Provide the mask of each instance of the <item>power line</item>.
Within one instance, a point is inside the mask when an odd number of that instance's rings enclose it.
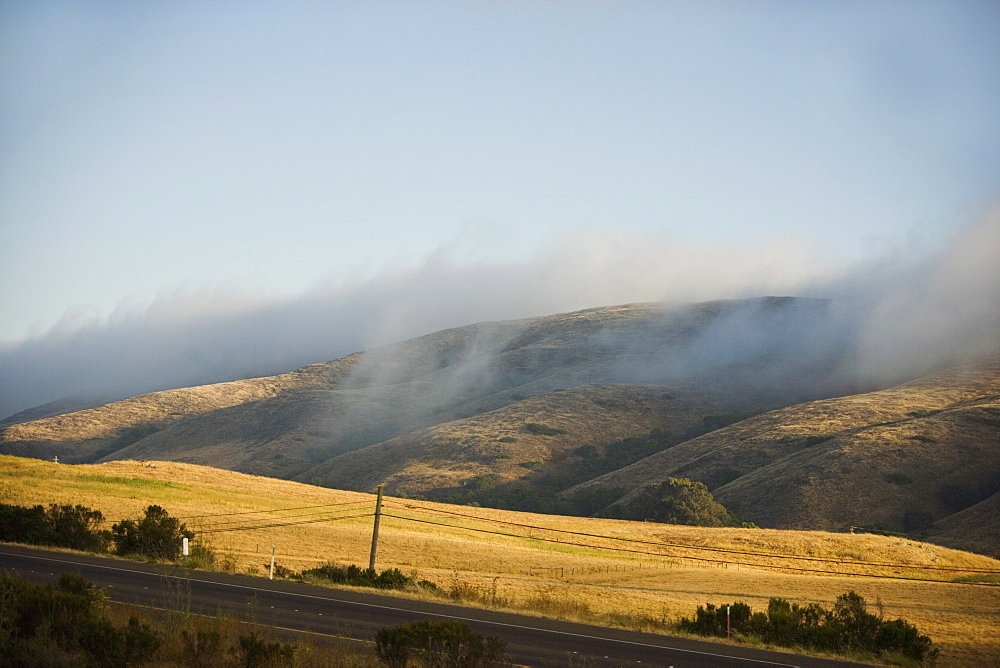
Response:
[[[329,522],[347,519],[352,519],[370,517],[375,513],[368,513],[345,516],[328,517],[294,522],[285,522],[262,525],[256,525],[226,528],[210,529],[201,531],[198,533],[216,533],[234,531],[246,531],[270,528],[301,525],[324,522]]]
[[[497,520],[436,508],[431,508],[409,504],[402,504],[405,508],[422,510],[487,522],[525,528],[593,538],[642,544],[658,547],[669,547],[748,556],[800,560],[843,565],[914,569],[993,574],[1000,574],[1000,570],[925,565],[885,562],[863,562],[839,560],[829,558],[773,553],[763,553],[740,550],[699,546],[677,543],[658,542],[615,536],[610,536],[518,523],[505,520]]]
[[[352,505],[363,503],[367,503],[367,501],[353,501],[351,502],[345,502],[329,504],[321,504],[297,507],[289,508],[281,508],[229,513],[220,513],[200,515],[184,516],[177,517],[176,519],[183,520],[195,519],[207,517],[212,517],[231,516],[267,513],[285,512],[295,510]]]
[[[296,514],[283,517],[273,518],[275,520],[286,520],[296,518],[307,517],[319,515],[325,515],[331,512],[338,512],[333,510],[325,510],[317,512]],[[209,522],[206,527],[213,529],[235,523],[245,521],[244,520],[234,520],[230,522],[224,521]],[[350,511],[360,509],[357,507],[351,508],[341,508],[340,511]],[[271,518],[258,518],[262,521],[271,521]],[[356,503],[350,505],[361,506],[361,504]]]
[[[403,520],[442,526],[450,528],[539,541],[607,551],[622,552],[652,556],[702,561],[721,564],[742,566],[828,575],[885,579],[899,579],[911,581],[934,582],[943,582],[940,580],[901,576],[846,572],[805,568],[792,566],[732,561],[687,555],[682,555],[604,546],[598,546],[568,541],[509,533],[469,527],[460,527],[430,520],[406,517],[383,513],[383,516]],[[972,584],[988,586],[1000,586],[990,583],[955,583],[959,584]],[[867,564],[860,563],[854,565],[863,566]]]

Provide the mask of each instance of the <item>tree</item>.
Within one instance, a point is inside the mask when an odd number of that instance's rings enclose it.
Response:
[[[185,525],[175,518],[171,518],[166,510],[157,505],[151,505],[146,509],[144,518],[138,521],[125,520],[112,526],[112,532],[115,542],[115,551],[120,555],[137,554],[155,559],[174,560],[180,556],[183,537],[192,539],[195,533],[187,529]]]
[[[681,478],[670,478],[658,484],[651,484],[644,488],[640,494],[624,505],[622,515],[627,519],[643,520],[648,519],[664,523],[703,526],[742,526],[741,522],[727,511],[725,507],[715,501],[708,489],[703,483]]]

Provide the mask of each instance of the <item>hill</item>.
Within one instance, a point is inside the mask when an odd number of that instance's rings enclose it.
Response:
[[[845,531],[853,526],[900,532],[919,532],[961,545],[960,526],[967,532],[966,547],[974,547],[972,537],[1000,534],[1000,514],[972,510],[1000,491],[1000,360],[979,366],[957,368],[886,390],[798,404],[755,416],[696,438],[569,489],[563,495],[570,497],[600,488],[621,490],[624,501],[644,485],[670,477],[683,477],[705,482],[719,501],[738,516],[764,526]],[[977,543],[978,548],[996,555],[996,540]],[[964,518],[945,519],[968,508]]]
[[[399,568],[404,573],[435,582],[449,599],[632,628],[652,629],[663,621],[691,615],[697,605],[743,600],[759,610],[773,596],[829,607],[837,596],[852,588],[873,604],[877,600],[888,618],[903,617],[931,636],[942,651],[940,666],[990,666],[1000,661],[1000,628],[996,614],[1000,601],[999,588],[974,583],[997,577],[1000,565],[995,559],[910,540],[874,535],[758,529],[715,529],[593,518],[564,517],[422,502],[388,496],[385,500],[380,532],[378,569]],[[296,570],[329,563],[367,566],[372,528],[373,496],[180,463],[122,461],[96,465],[69,466],[25,458],[0,456],[0,501],[25,505],[73,502],[102,510],[108,523],[140,516],[147,504],[158,504],[197,532],[196,541],[215,550],[219,567],[233,572],[266,574],[273,545],[279,565]]]
[[[822,326],[826,302],[780,298],[731,302],[716,302],[669,310],[653,304],[633,304],[516,321],[478,324],[447,330],[274,377],[158,392],[86,410],[10,425],[0,431],[0,452],[80,463],[103,459],[156,458],[212,464],[247,472],[290,478],[332,457],[418,429],[479,414],[550,392],[594,383],[677,382],[744,405],[775,406],[825,388],[798,386],[776,388],[773,383],[753,382],[762,366],[778,374],[778,365],[769,363],[787,343],[787,331]],[[737,334],[723,345],[717,343],[720,331]],[[816,366],[814,358],[800,357],[795,364]],[[772,341],[765,333],[784,332],[786,336]],[[748,383],[757,391],[744,392]]]
[[[370,491],[381,483],[394,493],[437,500],[566,514],[607,514],[644,485],[673,476],[702,481],[736,515],[764,527],[848,530],[851,526],[919,535],[996,555],[996,513],[975,509],[997,492],[999,363],[958,367],[887,389],[858,386],[845,366],[848,336],[827,300],[772,297],[704,303],[669,309],[651,303],[614,306],[516,321],[488,322],[446,330],[276,376],[153,393],[89,409],[10,424],[0,432],[0,452],[77,463],[131,459],[185,462],[357,491]],[[21,414],[25,418],[59,409],[52,406]]]

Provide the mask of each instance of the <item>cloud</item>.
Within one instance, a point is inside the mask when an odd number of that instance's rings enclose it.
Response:
[[[849,267],[824,264],[822,250],[787,238],[753,246],[700,245],[592,230],[563,234],[526,259],[462,261],[445,248],[414,264],[385,271],[371,278],[325,283],[297,296],[248,294],[222,288],[168,294],[148,305],[127,305],[105,318],[70,314],[49,332],[0,349],[0,416],[74,394],[111,400],[149,391],[278,373],[441,329],[483,321],[519,318],[629,302],[658,301],[670,304],[774,294],[802,294],[833,299],[841,329],[852,336],[855,365],[848,372],[866,380],[905,375],[907,370],[999,348],[1000,279],[997,258],[1000,209],[995,209],[962,232],[946,249],[933,254],[897,252]]]

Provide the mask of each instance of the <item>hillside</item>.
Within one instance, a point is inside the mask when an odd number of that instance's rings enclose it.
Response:
[[[422,494],[455,490],[483,475],[494,475],[496,483],[517,480],[547,462],[564,460],[582,443],[605,445],[655,429],[666,429],[682,433],[700,423],[706,410],[721,410],[708,399],[681,396],[676,389],[668,393],[666,386],[618,385],[585,385],[524,400],[477,416],[436,425],[332,458],[299,476],[300,480],[320,483],[335,488],[367,491],[382,483],[391,493]]]
[[[714,302],[670,310],[652,304],[633,304],[516,321],[477,324],[444,331],[274,377],[153,393],[87,410],[11,425],[0,431],[0,453],[82,462],[128,458],[157,458],[216,465],[252,473],[291,478],[332,457],[426,427],[479,414],[553,391],[595,383],[682,382],[717,397],[727,396],[745,406],[776,406],[825,389],[820,387],[777,388],[771,383],[759,383],[754,393],[743,388],[787,343],[787,332],[822,326],[825,302],[772,298],[735,302]],[[718,344],[719,331],[733,332],[736,338]],[[816,366],[812,358],[801,358],[798,365]],[[768,339],[769,332],[784,332],[784,338]]]
[[[597,488],[622,490],[622,494],[668,477],[684,477],[707,483],[717,499],[738,516],[764,526],[784,528],[815,528],[843,531],[851,526],[945,536],[955,542],[959,526],[970,532],[965,547],[973,547],[972,535],[986,536],[1000,533],[1000,515],[988,512],[968,513],[964,522],[942,520],[982,502],[1000,490],[1000,362],[977,367],[958,368],[882,391],[809,402],[771,411],[719,429],[567,490],[564,496],[588,493]],[[996,554],[996,540],[978,543],[978,548]]]
[[[380,483],[394,493],[442,501],[567,514],[614,513],[614,503],[647,484],[678,476],[704,482],[733,513],[762,527],[848,530],[851,526],[920,535],[950,545],[996,554],[997,513],[975,509],[998,491],[1000,362],[951,369],[888,389],[856,387],[844,365],[845,336],[827,301],[775,297],[706,303],[668,309],[652,304],[630,304],[514,321],[480,323],[438,332],[277,376],[153,393],[93,408],[9,425],[0,432],[0,453],[80,463],[129,459],[185,462],[351,490],[371,491]],[[58,409],[41,406],[35,415]]]
[[[829,607],[838,595],[853,589],[872,603],[879,601],[887,618],[904,617],[941,646],[940,666],[994,666],[1000,659],[1000,588],[970,583],[988,581],[1000,572],[998,560],[910,540],[875,535],[757,529],[715,529],[593,518],[563,517],[421,502],[386,496],[381,524],[377,568],[398,568],[406,574],[436,582],[446,596],[483,605],[633,628],[655,628],[655,622],[692,614],[697,605],[743,600],[759,610],[773,596]],[[0,501],[25,505],[72,502],[102,510],[107,523],[140,516],[147,504],[159,504],[197,532],[196,541],[214,549],[219,567],[235,572],[266,574],[272,544],[279,564],[295,571],[325,563],[367,565],[371,538],[374,496],[178,463],[122,461],[96,465],[72,466],[0,455]]]

